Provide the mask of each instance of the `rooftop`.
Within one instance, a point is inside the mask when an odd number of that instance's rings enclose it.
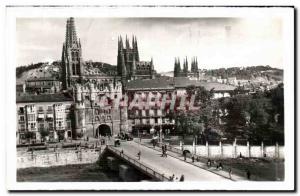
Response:
[[[42,81],[58,81],[58,79],[54,77],[39,77],[37,78],[30,78],[27,80],[25,81],[27,82]]]
[[[66,102],[73,101],[73,98],[68,94],[56,93],[58,94],[42,94],[36,95],[28,94],[21,96],[17,96],[16,99],[16,103],[25,103],[42,102]]]
[[[216,91],[232,91],[237,87],[229,85],[215,82],[206,82],[194,80],[190,80],[189,78],[185,77],[174,77],[176,78],[171,77],[163,76],[155,79],[141,80],[136,80],[130,81],[127,85],[127,90],[141,90],[162,89],[166,89],[185,88],[192,85],[193,85],[197,87],[202,86],[207,90],[211,90],[213,89]]]

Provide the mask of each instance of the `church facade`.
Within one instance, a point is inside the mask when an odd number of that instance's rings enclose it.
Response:
[[[122,88],[121,77],[117,76],[108,75],[101,73],[95,73],[91,74],[87,69],[83,60],[80,39],[77,37],[74,18],[68,18],[66,26],[66,35],[62,50],[62,86],[63,90],[71,93],[74,99],[73,108],[73,113],[74,113],[72,125],[73,132],[72,136],[76,138],[89,137],[96,137],[100,135],[110,135],[117,134],[121,131],[126,132],[127,116],[126,107],[125,109],[117,107],[113,108],[109,105],[103,106],[101,102],[104,98],[107,99],[110,104],[113,104],[112,99],[122,96]]]
[[[132,38],[132,43],[130,47],[130,42],[126,35],[125,44],[125,48],[123,44],[123,40],[121,36],[119,36],[118,39],[118,45],[117,66],[117,70],[118,74],[122,79],[124,81],[140,79],[151,79],[155,78],[156,72],[154,69],[153,60],[151,57],[151,61],[140,61],[138,48],[137,39],[134,35]]]

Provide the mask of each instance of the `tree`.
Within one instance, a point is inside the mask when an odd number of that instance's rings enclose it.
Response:
[[[34,138],[35,134],[35,133],[30,131],[26,131],[25,134],[25,138],[26,138],[29,143],[30,141],[30,140]]]

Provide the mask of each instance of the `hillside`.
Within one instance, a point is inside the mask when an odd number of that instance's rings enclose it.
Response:
[[[215,69],[206,71],[205,75],[210,76],[225,78],[236,77],[236,79],[241,80],[249,80],[262,79],[271,80],[282,81],[283,79],[283,70],[275,68],[273,68],[269,66],[252,66],[250,67],[235,67],[224,69],[226,68]]]
[[[16,74],[17,84],[24,83],[27,79],[31,78],[50,77],[60,78],[61,66],[60,62],[58,61],[56,61],[50,64],[47,62],[42,62],[25,66],[17,67],[16,70]]]
[[[16,74],[17,84],[24,83],[27,79],[31,78],[50,77],[54,77],[58,79],[61,77],[61,62],[59,61],[55,61],[52,63],[44,62],[40,62],[35,64],[31,64],[26,66],[21,66],[16,68]],[[84,63],[84,74],[93,75],[93,74],[102,75],[115,75],[116,73],[116,66],[111,65],[106,63],[89,61]]]

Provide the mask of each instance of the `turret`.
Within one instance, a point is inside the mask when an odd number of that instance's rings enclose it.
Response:
[[[129,39],[127,38],[127,34],[126,36],[126,49],[130,49]]]
[[[138,50],[137,39],[135,35],[135,39],[133,47],[136,54],[135,57],[136,57],[136,61],[140,61],[139,58],[139,51]]]

